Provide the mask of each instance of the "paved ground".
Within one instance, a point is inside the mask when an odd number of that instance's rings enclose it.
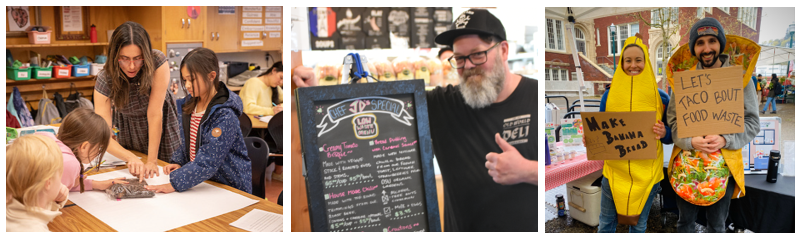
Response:
[[[556,194],[563,194],[566,198],[566,187],[563,185],[546,192],[545,197],[546,219],[545,232],[550,233],[593,233],[597,232],[597,227],[587,225],[579,221],[571,219],[568,214],[564,217],[556,217],[557,210],[554,205]],[[795,124],[795,104],[777,104],[777,114],[769,114],[768,110],[766,114],[759,114],[760,116],[769,117],[779,116],[782,121],[782,154],[787,154],[783,157],[794,154]],[[672,233],[676,232],[676,228],[678,216],[671,212],[661,213],[660,197],[657,195],[650,212],[648,220],[648,226],[646,232],[651,233]],[[549,100],[565,110],[569,107],[564,104],[564,99],[553,99]],[[628,233],[628,227],[620,224],[617,228],[617,233]],[[696,228],[697,232],[705,232],[706,228],[697,224]],[[570,105],[579,97],[568,97]],[[583,99],[594,99],[599,100],[601,97],[586,97]],[[597,108],[587,108],[587,111],[597,111]],[[764,103],[760,103],[759,111],[763,109]],[[589,104],[598,104],[596,103],[586,103]]]

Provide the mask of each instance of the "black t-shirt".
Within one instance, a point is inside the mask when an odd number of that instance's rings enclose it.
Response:
[[[442,173],[445,195],[445,221],[444,226],[446,231],[537,231],[538,224],[537,220],[538,186],[526,183],[511,185],[502,185],[495,183],[485,167],[486,155],[490,152],[502,153],[495,141],[495,134],[500,133],[503,138],[517,149],[522,156],[530,160],[538,160],[536,154],[536,128],[534,124],[537,118],[535,107],[537,103],[537,81],[524,76],[514,91],[505,101],[480,109],[473,109],[466,104],[460,91],[460,86],[438,87],[427,94],[434,152]]]

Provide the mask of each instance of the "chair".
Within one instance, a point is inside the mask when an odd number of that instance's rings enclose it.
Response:
[[[268,126],[268,130],[269,134],[275,143],[275,147],[269,147],[271,152],[277,154],[282,154],[283,140],[283,110],[273,116],[273,118],[269,121]]]
[[[244,139],[247,149],[249,158],[251,159],[252,173],[252,180],[253,190],[252,194],[265,199],[265,186],[266,174],[271,174],[271,172],[267,173],[269,149],[266,143],[263,139],[256,137],[245,137]]]
[[[239,116],[240,128],[241,128],[243,137],[248,137],[249,134],[252,128],[252,122],[247,114],[243,113]]]
[[[283,191],[281,191],[281,193],[279,195],[277,202],[278,205],[283,206],[283,196],[282,198]]]

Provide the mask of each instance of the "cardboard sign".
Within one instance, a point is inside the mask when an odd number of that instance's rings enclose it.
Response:
[[[741,67],[727,67],[725,68],[676,72],[674,76],[674,97],[670,99],[675,100],[678,137],[682,138],[717,134],[744,133],[744,95],[742,84],[743,71]]]
[[[657,142],[655,139],[656,135],[653,131],[653,127],[656,122],[656,112],[582,112],[584,138],[586,139],[587,155],[588,160],[628,160],[651,159],[657,158]]]
[[[432,231],[437,232],[441,230],[432,159],[433,154],[429,128],[427,104],[422,80],[401,81],[298,88],[296,92],[307,190],[308,194],[310,219],[313,231],[358,232]]]

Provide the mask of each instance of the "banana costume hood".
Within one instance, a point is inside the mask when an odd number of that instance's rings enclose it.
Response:
[[[723,53],[729,56],[729,62],[731,66],[745,67],[745,71],[743,75],[743,89],[751,80],[750,76],[755,69],[761,48],[756,42],[746,38],[734,35],[725,35],[726,43]],[[724,149],[720,149],[726,165],[727,165],[736,183],[732,199],[736,199],[745,196],[745,188],[744,171],[742,153],[741,149],[735,150]],[[671,57],[666,69],[667,77],[671,87],[674,83],[674,73],[681,71],[689,71],[697,69],[698,59],[691,53],[689,44],[683,44]],[[676,146],[673,150],[668,164],[673,163],[682,150]],[[669,167],[669,173],[673,172],[671,165]]]
[[[663,179],[662,165],[663,149],[660,139],[654,142],[657,149],[657,156],[652,159],[638,160],[605,160],[602,174],[609,180],[609,184],[618,215],[618,220],[620,224],[636,225],[653,186]],[[633,36],[628,38],[625,42],[623,51],[630,45],[636,45],[642,48],[644,53],[645,63],[643,71],[639,75],[633,76],[627,75],[622,69],[623,57],[619,58],[618,66],[612,81],[612,88],[609,92],[605,111],[614,112],[643,111],[656,111],[656,120],[662,120],[664,109],[658,90],[654,74],[652,70],[647,47],[639,37]],[[654,125],[658,121],[652,121]]]

